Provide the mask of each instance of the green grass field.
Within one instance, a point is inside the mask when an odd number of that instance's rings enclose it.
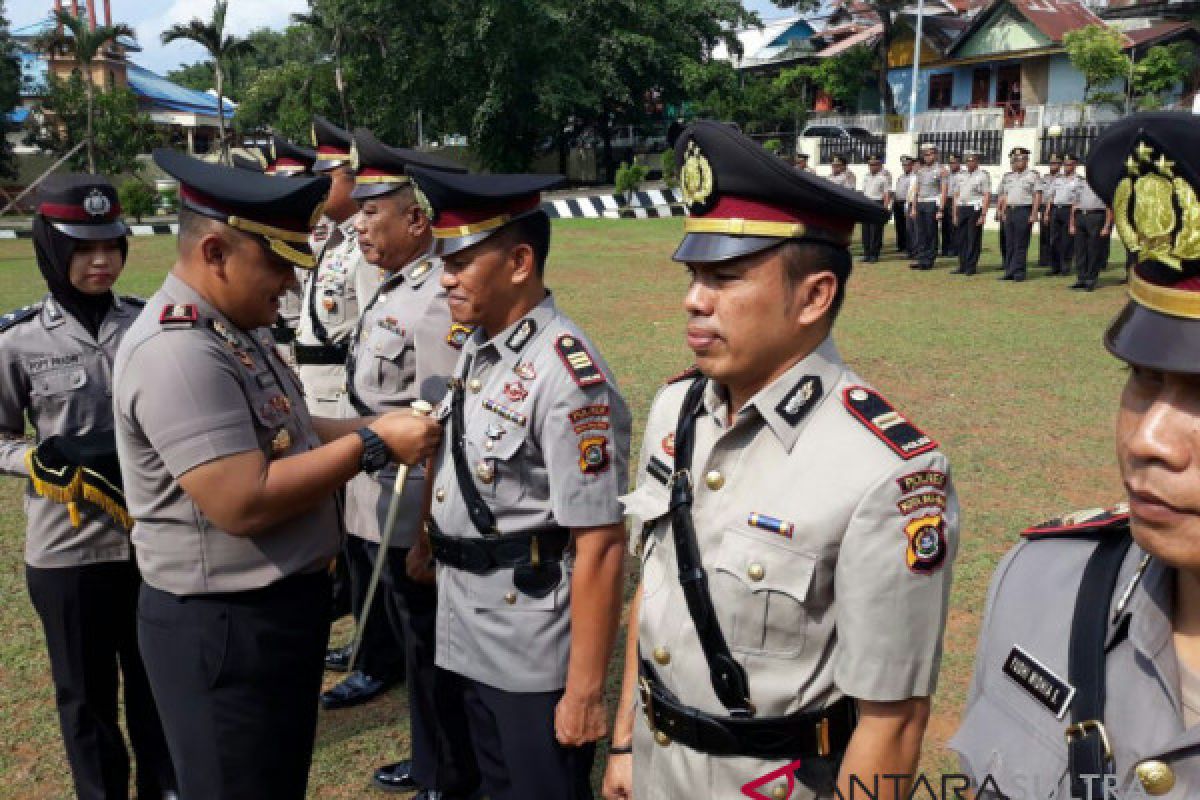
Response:
[[[1045,269],[1032,267],[1028,283],[996,282],[998,257],[994,234],[987,235],[981,275],[970,278],[948,275],[950,260],[944,258],[933,272],[912,272],[900,258],[856,267],[837,335],[844,358],[941,444],[951,458],[963,511],[962,534],[940,683],[923,763],[925,770],[953,770],[956,764],[943,746],[954,730],[965,697],[977,629],[991,570],[1022,527],[1066,510],[1110,503],[1119,498],[1111,431],[1123,372],[1100,344],[1102,331],[1124,302],[1122,249],[1114,245],[1114,265],[1102,274],[1102,290],[1090,294],[1067,291],[1070,279],[1044,277]],[[562,307],[590,333],[615,371],[637,421],[636,438],[657,386],[690,362],[682,337],[685,270],[668,259],[683,228],[678,220],[614,221],[558,221],[548,277]],[[57,729],[52,687],[41,632],[23,583],[20,482],[0,478],[0,736],[0,798],[69,798],[70,780]],[[314,798],[358,798],[373,794],[367,786],[372,768],[408,752],[404,691],[397,690],[367,707],[322,714],[310,787]],[[0,313],[36,299],[44,292],[28,241],[0,242]],[[172,262],[172,238],[134,238],[122,292],[150,295]],[[335,628],[335,642],[350,636],[345,622]]]

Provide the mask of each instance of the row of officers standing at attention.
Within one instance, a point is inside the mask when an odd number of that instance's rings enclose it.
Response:
[[[694,122],[676,142],[688,217],[674,259],[688,268],[686,341],[696,364],[661,387],[651,407],[629,491],[630,413],[596,345],[559,308],[545,281],[551,229],[540,198],[558,176],[467,174],[453,164],[355,132],[346,155],[360,252],[385,275],[355,322],[337,414],[318,416],[270,332],[298,269],[317,266],[310,239],[332,190],[328,175],[261,176],[158,150],[154,161],[181,183],[178,255],[160,290],[143,304],[111,293],[128,251],[115,192],[104,178],[52,178],[39,197],[34,246],[50,293],[39,303],[0,319],[4,470],[28,477],[27,581],[48,642],[65,743],[79,797],[128,797],[129,764],[115,711],[119,667],[140,797],[304,798],[333,599],[329,568],[349,526],[378,532],[388,619],[404,643],[414,747],[405,776],[423,798],[588,799],[596,742],[610,732],[603,686],[621,615],[625,544],[640,561],[603,790],[609,800],[699,797],[829,798],[881,783],[909,797],[936,686],[961,514],[949,462],[937,443],[841,359],[832,331],[847,296],[853,226],[885,223],[888,209],[863,194],[793,169],[723,123]],[[1109,351],[1132,366],[1118,415],[1117,452],[1129,505],[1056,519],[1029,529],[992,580],[967,712],[952,745],[979,797],[1087,797],[1098,784],[1128,796],[1192,797],[1200,783],[1195,601],[1200,546],[1196,371],[1190,339],[1200,337],[1200,223],[1194,117],[1137,114],[1109,129],[1097,144],[1088,178],[1137,260],[1128,305],[1105,336]]]
[[[901,156],[903,172],[894,181],[878,157],[870,156],[860,192],[890,210],[896,231],[897,249],[913,257],[912,269],[931,270],[938,255],[958,259],[952,274],[975,275],[978,271],[983,229],[991,208],[999,225],[1003,280],[1025,281],[1030,240],[1035,224],[1040,231],[1038,265],[1049,268],[1047,275],[1077,275],[1071,289],[1094,290],[1110,255],[1111,213],[1077,170],[1078,160],[1072,155],[1051,155],[1047,176],[1029,167],[1030,151],[1017,146],[1009,154],[1011,170],[1004,174],[993,192],[991,176],[980,164],[981,153],[967,150],[964,157],[952,152],[943,166],[936,144],[923,144],[919,157]],[[882,246],[882,226],[864,224],[861,231],[864,263],[878,262]],[[847,157],[834,155],[828,180],[847,188],[858,188],[856,176],[847,169]],[[797,155],[796,168],[812,173],[806,154]]]

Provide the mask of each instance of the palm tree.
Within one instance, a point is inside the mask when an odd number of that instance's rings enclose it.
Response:
[[[130,26],[123,24],[97,26],[92,30],[86,20],[65,10],[56,10],[53,15],[56,23],[55,28],[38,37],[35,43],[37,49],[60,55],[70,55],[80,66],[83,75],[87,104],[86,153],[89,172],[96,173],[94,146],[94,108],[95,86],[92,65],[105,48],[113,46],[119,37],[135,38],[136,34]]]
[[[295,13],[291,15],[292,22],[310,27],[322,43],[332,54],[335,71],[335,84],[338,94],[343,128],[349,130],[350,126],[341,57],[344,40],[344,26],[341,21],[326,13],[315,9],[310,13]]]
[[[161,33],[161,43],[167,44],[177,40],[186,40],[196,42],[206,49],[212,61],[217,99],[217,114],[222,162],[229,164],[229,151],[226,137],[224,111],[224,91],[225,67],[231,58],[253,51],[253,44],[248,40],[225,33],[225,23],[228,0],[216,0],[210,22],[195,18],[185,24],[176,24]]]

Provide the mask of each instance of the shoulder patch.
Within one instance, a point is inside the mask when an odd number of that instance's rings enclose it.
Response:
[[[145,299],[134,295],[122,295],[121,298],[122,302],[138,307],[143,307],[147,304]]]
[[[578,386],[585,388],[606,383],[607,379],[597,366],[582,341],[577,337],[571,334],[562,334],[556,341],[555,347],[560,357]]]
[[[159,320],[162,327],[169,329],[178,329],[194,327],[198,320],[198,308],[193,304],[165,304],[161,310]]]
[[[0,333],[16,325],[34,318],[38,315],[41,307],[40,304],[33,304],[7,313],[0,317]]]
[[[875,390],[860,386],[846,388],[843,394],[843,401],[848,411],[901,458],[907,460],[936,449],[939,444],[924,433],[905,417],[894,409],[892,405]]]
[[[1108,534],[1128,531],[1130,517],[1127,503],[1121,503],[1111,508],[1096,508],[1077,511],[1049,520],[1028,528],[1021,532],[1022,538],[1034,541],[1051,538],[1087,538],[1092,539]]]
[[[693,364],[681,372],[667,379],[664,383],[667,385],[680,382],[694,378],[701,374],[699,367]]]

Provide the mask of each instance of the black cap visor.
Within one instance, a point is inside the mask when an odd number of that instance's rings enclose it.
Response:
[[[733,260],[769,249],[790,240],[778,237],[744,236],[708,233],[686,233],[672,257],[676,262],[711,263]]]
[[[362,201],[387,195],[411,186],[411,182],[401,182],[356,183],[350,195],[352,199]]]
[[[1142,368],[1182,374],[1200,374],[1200,320],[1171,316],[1145,307],[1131,300],[1110,326],[1104,337],[1105,346],[1114,356],[1126,362]]]
[[[129,235],[130,230],[125,222],[118,220],[110,223],[100,224],[79,224],[51,221],[52,227],[65,235],[78,240],[95,241],[119,239]]]

